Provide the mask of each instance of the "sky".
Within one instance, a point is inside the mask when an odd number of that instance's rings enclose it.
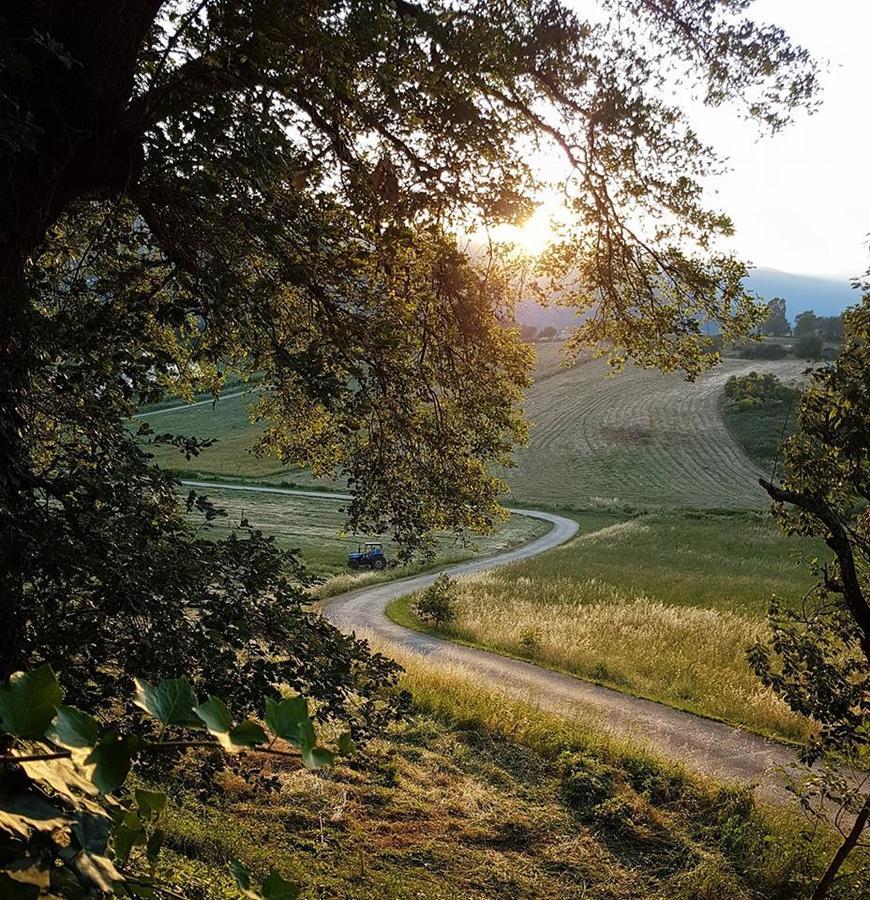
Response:
[[[732,171],[712,182],[714,203],[733,218],[737,233],[728,245],[754,264],[795,273],[850,278],[864,273],[870,266],[867,235],[870,230],[870,52],[870,0],[759,0],[749,9],[753,20],[780,25],[796,40],[828,65],[822,76],[822,107],[812,115],[800,114],[793,124],[776,136],[758,139],[756,131],[727,110],[706,111],[697,123],[702,136],[728,157]]]

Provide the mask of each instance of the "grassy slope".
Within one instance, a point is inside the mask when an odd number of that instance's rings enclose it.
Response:
[[[612,744],[574,724],[549,716],[519,700],[511,702],[469,685],[459,674],[410,666],[403,685],[414,692],[417,706],[405,722],[367,747],[362,759],[313,776],[287,763],[243,761],[218,776],[221,796],[205,807],[191,796],[170,818],[164,855],[184,880],[185,897],[235,897],[225,867],[226,859],[238,856],[261,878],[274,867],[300,884],[303,898],[577,898],[675,900],[748,900],[752,898],[800,898],[830,849],[821,838],[806,850],[791,821],[757,809],[745,794],[701,783],[630,748]],[[858,900],[861,883],[838,891],[839,900]],[[257,778],[264,773],[272,788],[266,792]]]
[[[342,502],[287,495],[241,492],[216,488],[202,491],[227,511],[227,517],[214,522],[209,530],[216,537],[222,537],[245,517],[251,526],[276,537],[279,543],[288,549],[297,550],[310,574],[329,579],[316,590],[320,596],[327,596],[377,581],[411,574],[419,569],[412,567],[398,567],[382,573],[349,573],[346,563],[348,552],[367,540],[374,540],[376,536],[342,534],[345,521]],[[520,516],[511,516],[498,531],[490,535],[471,536],[473,543],[464,546],[456,537],[445,535],[438,540],[439,548],[434,563],[439,565],[464,559],[476,554],[490,555],[508,547],[524,543],[546,532],[548,525],[542,521]],[[395,549],[385,540],[385,549],[389,558]]]
[[[794,361],[750,361],[726,359],[720,367],[691,386],[677,375],[666,376],[628,366],[622,375],[609,377],[604,363],[588,361],[570,369],[563,368],[559,344],[538,345],[537,381],[527,397],[526,409],[533,424],[530,445],[517,453],[517,467],[504,473],[515,501],[563,506],[614,505],[722,508],[762,507],[766,501],[755,481],[760,472],[741,450],[723,422],[719,408],[720,392],[729,375],[771,370],[786,378],[796,377],[805,364]],[[143,416],[159,433],[167,431],[219,439],[215,445],[190,462],[171,449],[156,448],[155,457],[163,465],[206,476],[311,483],[307,473],[283,467],[274,459],[257,457],[251,452],[260,430],[248,420],[250,397],[230,397],[215,404]]]
[[[805,559],[821,549],[800,539],[783,539],[765,514],[752,512],[725,513],[680,511],[655,513],[631,518],[595,513],[578,515],[584,533],[567,544],[542,556],[460,581],[462,592],[458,618],[445,633],[453,637],[521,657],[620,689],[790,740],[805,739],[808,726],[758,683],[745,660],[746,646],[766,635],[763,615],[772,592],[787,599],[802,596],[810,582]],[[388,611],[399,622],[418,626],[406,597]]]
[[[730,434],[749,458],[768,476],[772,472],[781,443],[790,436],[795,427],[796,411],[795,405],[785,401],[781,401],[739,410],[722,403],[722,416]]]
[[[651,507],[744,508],[765,506],[766,500],[755,482],[759,473],[728,432],[719,412],[719,399],[727,377],[752,371],[773,371],[785,378],[796,377],[805,364],[794,361],[765,362],[725,359],[717,369],[700,377],[695,384],[688,384],[678,375],[664,375],[628,366],[621,375],[608,376],[604,363],[587,361],[571,369],[559,368],[558,345],[542,345],[539,349],[538,377],[526,400],[526,412],[534,425],[529,446],[517,453],[517,467],[506,476],[518,501],[587,506],[601,504]]]

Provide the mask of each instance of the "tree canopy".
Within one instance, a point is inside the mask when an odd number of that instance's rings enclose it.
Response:
[[[731,223],[702,202],[702,180],[720,165],[665,90],[678,80],[712,106],[735,102],[765,128],[780,128],[795,107],[812,102],[816,84],[808,56],[778,29],[749,22],[746,0],[602,0],[588,21],[554,0],[409,3],[404,0],[70,0],[16,3],[0,14],[0,534],[3,619],[0,659],[5,670],[66,656],[85,670],[114,634],[156,635],[171,602],[172,616],[213,637],[189,611],[197,596],[244,596],[259,604],[282,590],[278,565],[263,566],[273,581],[260,581],[252,562],[275,549],[256,536],[206,552],[180,517],[173,481],[144,455],[125,424],[138,405],[169,392],[218,391],[226,374],[262,373],[265,390],[257,412],[267,425],[262,449],[292,463],[345,476],[353,492],[350,525],[392,534],[410,549],[435,528],[487,527],[498,519],[500,482],[489,473],[526,434],[519,403],[531,360],[514,327],[512,269],[462,253],[456,231],[527,215],[544,180],[536,160],[549,147],[567,163],[572,228],[541,260],[540,274],[560,288],[560,301],[589,312],[573,343],[606,346],[613,357],[695,374],[710,362],[700,324],[713,319],[726,336],[748,332],[760,315],[741,287],[744,264],[709,249]],[[58,640],[52,620],[82,624],[74,638]],[[199,447],[183,436],[157,436],[191,456]],[[172,663],[157,642],[143,658],[158,668]],[[245,619],[261,640],[269,618]],[[214,514],[201,499],[189,499],[205,520]]]

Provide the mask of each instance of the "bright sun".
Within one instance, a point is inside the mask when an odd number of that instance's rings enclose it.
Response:
[[[495,241],[515,244],[527,254],[531,256],[537,256],[555,239],[552,210],[541,204],[525,222],[520,225],[501,224],[492,228],[490,234]]]

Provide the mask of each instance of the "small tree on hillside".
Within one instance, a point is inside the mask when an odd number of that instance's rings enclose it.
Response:
[[[822,359],[824,347],[823,338],[815,333],[804,333],[794,342],[793,349],[794,354],[797,358],[809,361],[816,361]]]
[[[543,340],[551,340],[557,336],[557,330],[554,326],[550,325],[543,328],[539,333],[539,338]]]
[[[525,343],[530,343],[534,341],[537,335],[537,329],[534,325],[522,324],[520,326],[520,339]]]
[[[423,621],[437,629],[454,621],[456,617],[457,588],[455,582],[445,573],[439,576],[434,583],[423,591],[413,607],[417,616]]]
[[[786,304],[786,299],[775,297],[768,302],[767,307],[767,318],[761,327],[761,333],[765,335],[780,336],[790,335],[791,329],[787,319]]]
[[[771,607],[772,649],[761,645],[751,648],[750,659],[757,672],[797,713],[812,717],[819,725],[819,735],[803,753],[806,762],[820,769],[795,788],[813,813],[822,818],[833,803],[844,812],[844,841],[814,893],[815,900],[826,897],[847,855],[860,844],[870,816],[870,796],[864,784],[851,782],[838,767],[824,763],[833,754],[857,762],[870,742],[870,494],[870,294],[865,294],[861,304],[846,313],[844,347],[837,361],[815,372],[800,404],[797,430],[784,447],[785,474],[781,484],[760,480],[774,502],[774,511],[787,533],[822,538],[833,553],[833,561],[817,566],[818,586],[797,608],[785,608],[776,601]]]
[[[798,315],[795,320],[794,337],[801,337],[807,335],[814,335],[818,334],[821,321],[814,311],[808,310]]]

